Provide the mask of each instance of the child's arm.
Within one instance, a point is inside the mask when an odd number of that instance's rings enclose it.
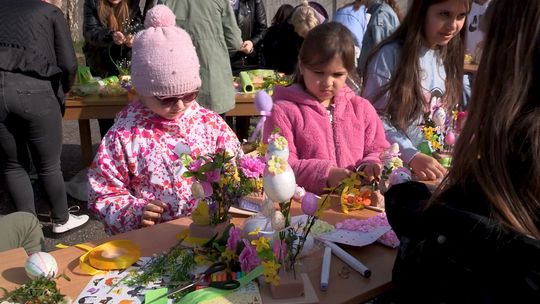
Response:
[[[128,188],[130,180],[130,167],[137,167],[135,163],[128,163],[128,158],[118,138],[111,134],[107,134],[99,148],[97,155],[88,172],[89,188],[88,208],[98,216],[104,224],[106,232],[110,234],[115,234],[140,228],[142,224],[142,219],[143,211],[148,202],[146,199],[137,198],[131,194]]]
[[[317,194],[322,193],[327,186],[328,188],[327,182],[331,167],[337,167],[336,164],[329,160],[313,159],[298,159],[297,148],[295,144],[292,125],[279,106],[274,105],[271,116],[265,121],[263,136],[263,142],[266,142],[268,138],[272,133],[275,128],[280,128],[280,133],[288,140],[289,154],[288,162],[295,174],[297,184],[303,187],[308,191]]]

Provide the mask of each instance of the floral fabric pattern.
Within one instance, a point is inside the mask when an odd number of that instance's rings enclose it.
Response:
[[[129,105],[118,114],[116,123],[104,137],[88,173],[89,183],[89,209],[96,214],[104,222],[106,233],[115,234],[141,228],[141,220],[144,206],[153,199],[163,202],[168,206],[162,215],[162,222],[190,215],[196,206],[191,190],[192,182],[190,178],[183,178],[182,173],[186,170],[180,158],[181,153],[188,153],[193,157],[210,153],[223,148],[234,154],[241,154],[240,144],[234,133],[218,114],[201,107],[195,102],[176,120],[165,120],[148,109],[138,101]]]

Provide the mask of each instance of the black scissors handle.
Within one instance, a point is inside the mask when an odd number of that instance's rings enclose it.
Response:
[[[226,290],[230,290],[238,288],[240,286],[240,282],[236,280],[228,280],[226,281],[220,281],[210,282],[208,285],[208,287],[213,287],[219,289]]]
[[[202,274],[205,276],[205,277],[217,272],[225,270],[227,267],[227,265],[223,262],[218,262],[213,264]]]

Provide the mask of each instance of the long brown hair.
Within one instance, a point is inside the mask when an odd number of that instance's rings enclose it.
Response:
[[[539,222],[540,218],[540,24],[537,19],[540,14],[540,0],[517,1],[513,0],[498,0],[491,3],[487,20],[491,20],[485,38],[485,46],[479,67],[472,97],[468,107],[469,113],[467,121],[456,146],[452,167],[442,189],[458,185],[466,191],[465,181],[474,181],[488,200],[491,212],[490,217],[518,232],[540,239]]]
[[[97,11],[98,13],[98,17],[101,23],[106,26],[113,31],[123,31],[124,22],[129,21],[129,2],[132,0],[123,0],[116,6],[112,6],[108,0],[99,0]]]
[[[353,34],[346,27],[339,23],[335,22],[329,22],[317,26],[308,33],[299,52],[299,61],[297,65],[294,78],[294,82],[305,86],[304,81],[299,68],[300,64],[310,68],[315,68],[325,64],[331,60],[336,56],[340,56],[344,66],[350,76],[357,81],[356,77],[354,39]]]
[[[385,45],[395,42],[399,43],[401,50],[394,72],[388,84],[383,87],[373,101],[377,100],[387,92],[389,93],[388,101],[385,113],[390,121],[398,128],[404,131],[424,112],[425,101],[421,85],[421,71],[419,65],[420,53],[425,44],[424,27],[426,21],[428,8],[432,5],[448,0],[414,0],[409,12],[401,24],[392,35],[375,47],[369,56],[364,69],[364,80],[367,75],[367,66],[376,53]],[[445,93],[443,97],[443,101],[446,109],[453,109],[462,100],[463,82],[463,67],[466,29],[464,25],[459,34],[447,44],[439,48],[446,74],[445,87]],[[468,11],[472,0],[461,0],[466,2]]]

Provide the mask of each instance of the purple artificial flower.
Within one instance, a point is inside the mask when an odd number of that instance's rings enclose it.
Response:
[[[189,167],[188,165],[188,170],[191,172],[196,172],[205,164],[205,160],[201,158],[199,158],[190,163]]]
[[[227,247],[230,251],[235,252],[236,252],[238,241],[239,243],[240,237],[240,229],[239,229],[235,227],[231,227],[229,231],[229,236],[227,242]]]
[[[248,178],[257,178],[261,177],[264,171],[265,167],[265,162],[259,157],[245,156],[240,159],[240,169],[244,175]]]
[[[239,257],[241,269],[244,273],[248,273],[260,264],[260,259],[258,258],[256,250],[247,240],[243,239],[245,246],[241,253]]]
[[[211,183],[218,182],[220,178],[220,169],[214,169],[216,170],[209,171],[205,173],[206,179],[207,181]]]
[[[210,182],[202,181],[199,183],[201,184],[203,189],[204,189],[204,197],[210,197],[213,193],[212,184],[211,186]]]

